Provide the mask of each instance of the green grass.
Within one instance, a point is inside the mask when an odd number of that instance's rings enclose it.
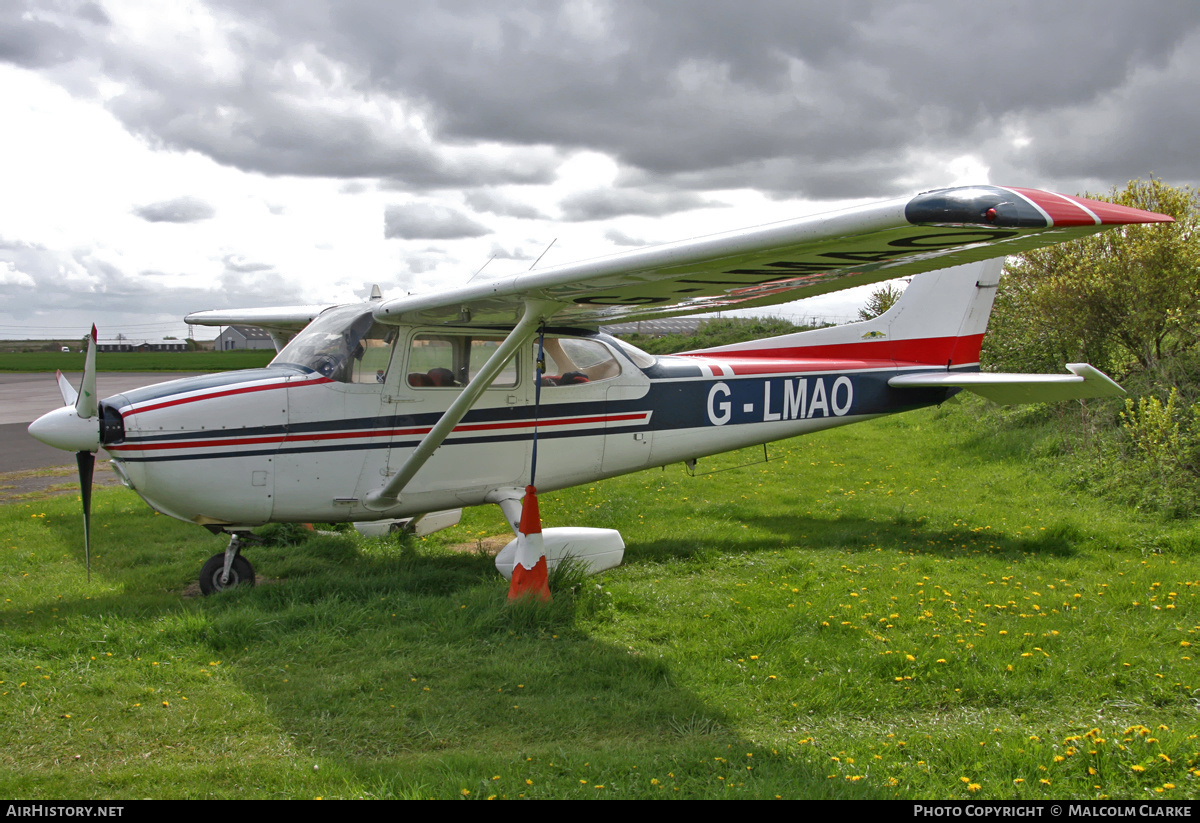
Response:
[[[776,444],[769,463],[691,479],[675,466],[542,496],[543,524],[620,527],[628,544],[625,566],[590,579],[564,576],[552,607],[510,606],[489,557],[447,547],[505,530],[495,507],[470,510],[459,528],[405,544],[316,534],[287,546],[288,529],[272,528],[275,543],[247,550],[260,577],[279,581],[205,600],[180,596],[220,539],[154,514],[124,489],[97,494],[92,583],[84,580],[77,501],[65,497],[0,507],[0,735],[0,791],[10,797],[642,797],[1195,798],[1200,795],[1200,678],[1191,645],[1199,640],[1200,538],[1193,522],[1161,521],[1073,492],[1047,460],[1030,456],[1029,432],[979,434],[968,417],[952,409],[920,412]],[[752,454],[701,461],[699,471],[734,465]]]
[[[255,368],[267,365],[276,354],[273,350],[219,352],[204,351],[186,352],[97,352],[97,370],[106,372],[129,371],[222,371]],[[66,372],[82,372],[86,355],[76,352],[30,352],[26,353],[0,352],[0,372],[52,372],[57,369]]]

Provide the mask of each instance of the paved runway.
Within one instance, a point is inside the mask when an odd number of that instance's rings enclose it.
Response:
[[[27,431],[28,425],[39,416],[63,404],[54,375],[46,373],[0,373],[0,473],[64,465],[74,465],[74,455],[45,445],[31,437]],[[192,376],[196,373],[156,372],[141,373],[129,372],[97,373],[97,395],[102,398],[151,384]],[[66,374],[72,385],[78,388],[80,373]]]

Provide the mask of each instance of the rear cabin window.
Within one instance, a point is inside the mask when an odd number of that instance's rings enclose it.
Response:
[[[408,385],[417,388],[451,388],[464,386],[473,380],[504,340],[504,336],[419,334],[413,340],[410,347],[407,381]],[[510,361],[491,384],[491,388],[511,388],[517,386],[518,370],[516,359]]]

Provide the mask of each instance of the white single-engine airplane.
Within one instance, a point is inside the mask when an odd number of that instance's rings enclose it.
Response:
[[[979,373],[979,353],[1005,256],[1123,225],[1172,222],[1167,216],[1101,202],[1027,189],[981,186],[944,189],[834,213],[655,247],[428,293],[355,304],[199,312],[185,318],[194,325],[257,325],[270,331],[279,353],[268,367],[170,381],[96,401],[94,332],[79,394],[59,375],[65,405],[30,425],[33,437],[78,455],[87,538],[94,453],[103,447],[120,477],[156,511],[231,535],[228,548],[205,564],[200,581],[205,594],[255,579],[240,551],[249,529],[273,521],[373,521],[429,528],[457,522],[447,511],[487,503],[499,503],[518,537],[496,560],[518,592],[545,592],[546,561],[573,554],[596,570],[620,563],[624,545],[612,529],[549,529],[540,537],[532,486],[552,490],[939,403],[964,388],[1005,404],[1112,395],[1123,390],[1087,364],[1070,364],[1065,376]],[[600,324],[768,305],[915,274],[895,306],[873,320],[656,358],[596,330]]]

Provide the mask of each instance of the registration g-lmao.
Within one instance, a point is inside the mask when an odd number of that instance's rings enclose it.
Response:
[[[518,537],[496,562],[520,590],[544,591],[546,562],[571,553],[598,569],[620,562],[623,543],[612,530],[549,529],[541,536],[531,486],[551,490],[939,403],[963,388],[1005,404],[1119,394],[1119,386],[1087,364],[1071,364],[1064,376],[979,373],[979,353],[1005,256],[1129,224],[1171,222],[1164,215],[1036,190],[982,186],[938,190],[850,210],[691,240],[440,291],[349,305],[199,312],[186,318],[190,324],[261,326],[275,338],[278,354],[269,367],[173,381],[96,401],[93,343],[79,394],[59,375],[65,406],[31,424],[31,435],[78,455],[87,518],[93,455],[103,447],[123,481],[157,511],[231,536],[229,547],[208,562],[200,579],[205,592],[254,579],[240,551],[250,528],[272,521],[349,521],[430,529],[456,521],[451,511],[488,502],[500,505]],[[769,305],[902,276],[912,280],[895,306],[873,320],[666,357],[653,357],[597,330],[600,324]]]

